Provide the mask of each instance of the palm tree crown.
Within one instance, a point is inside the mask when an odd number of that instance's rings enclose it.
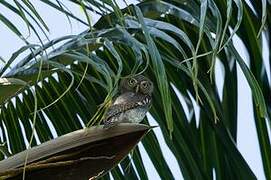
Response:
[[[38,2],[67,17],[67,22],[78,22],[85,25],[87,30],[77,35],[69,35],[50,40],[48,36],[49,28],[34,1],[1,1],[0,6],[15,14],[27,28],[28,33],[24,33],[4,14],[0,13],[0,21],[26,44],[13,53],[9,59],[0,58],[2,63],[0,71],[0,121],[1,137],[0,158],[9,160],[13,157],[28,156],[27,150],[31,154],[30,147],[52,143],[55,137],[70,133],[78,134],[83,127],[98,126],[117,92],[120,79],[131,74],[143,74],[151,79],[154,83],[153,102],[148,117],[144,119],[144,124],[148,124],[151,117],[158,124],[166,144],[176,159],[180,170],[184,179],[256,179],[256,175],[237,148],[237,124],[247,119],[238,119],[238,105],[247,106],[238,101],[238,69],[244,75],[252,94],[254,119],[265,178],[271,180],[271,167],[270,124],[271,110],[270,55],[266,58],[263,52],[263,40],[270,48],[271,20],[271,1],[211,0],[157,1],[153,0],[143,1],[128,5],[121,9],[116,1],[86,0],[74,1],[42,0]],[[124,143],[118,145],[124,148],[118,152],[123,155],[103,169],[108,170],[125,156],[124,159],[108,173],[103,172],[103,179],[139,179],[148,179],[142,152],[138,146],[126,156],[136,143],[140,140],[161,179],[175,179],[169,164],[162,153],[161,141],[150,127],[141,125],[136,126],[124,125],[122,133],[115,129],[113,134],[87,141],[97,148],[90,153],[98,152],[98,144],[109,144],[115,141],[114,136],[120,136]],[[25,163],[17,166],[17,170],[3,173],[0,161],[0,177],[14,177],[21,173],[34,172],[30,163],[29,172]],[[243,43],[248,55],[248,62],[245,62],[233,40],[236,36]],[[219,62],[223,70],[221,93],[219,93],[215,70]],[[79,6],[85,16],[76,16],[71,6]],[[37,37],[39,43],[30,42],[27,34],[32,34]],[[54,156],[48,152],[47,162],[59,156],[54,150]],[[91,19],[93,14],[101,18],[93,24]],[[105,167],[106,161],[97,161],[98,166]],[[269,66],[263,59],[269,59]],[[68,153],[69,145],[63,152]],[[107,154],[106,158],[110,159],[111,155]],[[96,134],[102,134],[99,129]],[[52,148],[46,148],[50,153]],[[13,155],[9,158],[9,153]]]

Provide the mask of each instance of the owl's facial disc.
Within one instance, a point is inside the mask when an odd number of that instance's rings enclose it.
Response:
[[[151,94],[153,90],[153,84],[149,81],[143,81],[145,80],[141,81],[139,87],[140,85],[140,92],[144,94]]]
[[[120,85],[120,91],[121,93],[130,92],[134,92],[143,94],[147,95],[151,95],[153,91],[153,83],[147,78],[142,75],[137,75],[129,78],[125,78],[121,80]]]
[[[146,81],[142,81],[140,85],[142,89],[148,89],[149,87],[149,83]]]
[[[135,88],[138,82],[137,79],[136,79],[132,77],[133,78],[128,78],[122,79],[122,81],[120,83],[120,87],[121,93],[128,92],[134,92],[135,90]]]
[[[137,82],[137,80],[133,78],[130,78],[128,81],[128,85],[132,88],[134,88],[136,86]]]

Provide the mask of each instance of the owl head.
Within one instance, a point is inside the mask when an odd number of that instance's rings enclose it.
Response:
[[[120,89],[121,93],[130,92],[143,93],[141,94],[147,95],[151,95],[153,91],[153,84],[149,79],[142,75],[137,75],[135,76],[134,76],[122,79],[120,83]]]

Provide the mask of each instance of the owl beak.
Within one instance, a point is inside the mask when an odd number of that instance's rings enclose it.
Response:
[[[137,85],[135,90],[136,92],[137,94],[138,92],[140,87],[141,86]]]

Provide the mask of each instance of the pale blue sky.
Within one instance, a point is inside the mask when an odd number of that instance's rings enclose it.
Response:
[[[238,137],[237,146],[240,151],[257,177],[261,180],[265,179],[263,172],[256,131],[253,118],[253,114],[251,94],[248,84],[239,67],[238,68],[238,120]],[[72,21],[72,29],[68,23],[66,16],[56,11],[44,6],[40,1],[35,1],[35,5],[43,18],[46,22],[50,29],[50,34],[49,36],[51,40],[55,38],[70,34],[78,34],[86,29],[87,27],[77,22]],[[7,27],[0,22],[0,33],[1,31],[0,40],[1,40],[0,47],[0,56],[6,60],[12,55],[11,53],[19,49],[24,44],[19,38],[6,28]],[[166,145],[163,137],[160,128],[155,128],[154,131],[158,138],[160,144],[161,144],[163,153],[176,179],[183,179],[176,160],[169,149]],[[159,179],[156,171],[146,154],[142,145],[139,144],[140,149],[143,154],[144,163],[146,164],[148,175],[151,180],[155,180]],[[9,14],[9,19],[17,25],[24,34],[27,34],[27,29],[23,23],[15,16],[0,5],[0,12],[6,15]],[[218,62],[216,66],[216,81],[218,85],[218,90],[222,93],[223,77],[223,70]],[[243,58],[248,62],[248,57],[246,51],[244,50],[242,42],[235,37],[234,39],[234,43]],[[265,42],[264,51],[264,55],[265,63],[268,63],[268,50]],[[84,16],[83,12],[78,8],[74,10],[74,14],[82,17]],[[27,39],[31,42],[38,43],[37,39],[32,35]],[[157,125],[154,119],[148,115],[149,119],[151,125]],[[94,23],[99,18],[95,16],[91,18]],[[181,96],[179,95],[181,102],[183,103]],[[124,4],[120,3],[123,8]],[[269,82],[270,80],[270,73],[269,75]],[[268,72],[270,72],[269,68]]]

